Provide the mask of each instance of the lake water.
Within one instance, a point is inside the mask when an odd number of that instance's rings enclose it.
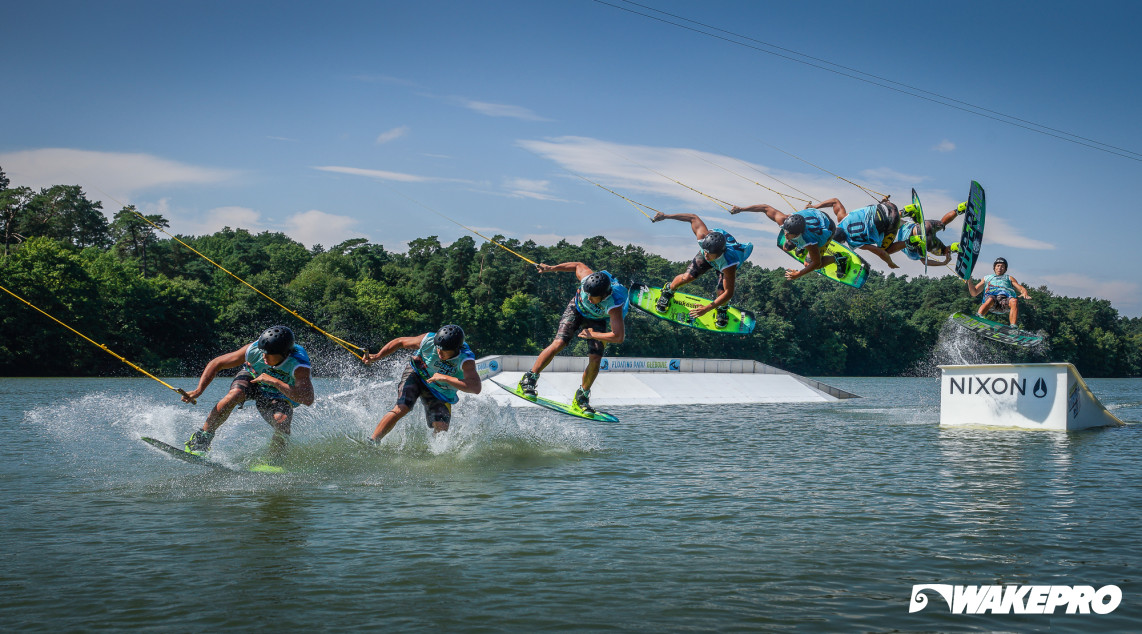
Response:
[[[673,408],[614,408],[621,422],[604,426],[541,410],[501,408],[485,395],[460,403],[451,432],[432,438],[418,406],[377,449],[360,447],[344,436],[368,433],[395,399],[393,375],[317,380],[318,404],[299,410],[285,476],[212,471],[169,458],[138,440],[148,434],[180,446],[229,383],[218,379],[197,406],[180,404],[172,393],[148,379],[0,379],[0,554],[0,630],[36,631],[145,628],[160,631],[274,630],[523,631],[543,630],[1056,631],[1137,631],[1141,630],[1142,424],[1075,434],[939,428],[937,378],[826,379],[865,398],[833,403]],[[912,584],[1119,585],[1123,603],[1109,615],[952,615],[939,600],[915,615],[908,612]],[[271,431],[250,407],[235,413],[214,440],[214,458],[236,466],[253,460],[266,445]],[[1142,421],[1142,380],[1091,380],[1091,389],[1124,421]]]

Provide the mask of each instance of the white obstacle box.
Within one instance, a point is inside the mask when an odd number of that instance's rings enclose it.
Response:
[[[1091,392],[1073,365],[1069,363],[1046,363],[1038,364],[942,365],[940,416],[940,424],[948,426],[975,425],[1070,431],[1096,427],[1123,425],[1121,421],[1108,411]]]
[[[618,405],[714,404],[817,402],[856,398],[855,394],[752,360],[657,358],[603,358],[591,395],[591,404],[601,408]],[[538,396],[569,403],[581,381],[588,358],[557,356],[542,373],[538,386]],[[537,357],[520,355],[495,355],[477,360],[477,368],[483,380],[491,379],[513,388],[525,371],[529,371]],[[494,386],[488,384],[482,391],[498,401],[516,406],[534,406]]]

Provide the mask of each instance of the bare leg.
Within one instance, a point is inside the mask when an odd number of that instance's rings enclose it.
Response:
[[[568,343],[557,337],[553,342],[540,353],[532,367],[531,372],[538,373],[542,371],[558,353],[566,347]]]
[[[410,407],[398,404],[389,412],[385,414],[375,429],[370,440],[378,441],[391,431],[397,422],[410,411]]]
[[[265,419],[273,426],[275,431],[268,450],[269,456],[273,459],[279,459],[285,454],[291,431],[291,421],[292,417],[289,413],[277,411]]]
[[[684,285],[688,284],[696,279],[695,276],[690,275],[689,272],[685,272],[675,277],[670,284],[670,290],[677,290]]]
[[[995,303],[995,297],[988,297],[982,305],[978,311],[978,315],[982,317],[986,317],[991,308]]]
[[[1013,297],[1009,299],[1010,312],[1009,313],[1009,321],[1011,326],[1015,326],[1017,322],[1018,310],[1017,299]]]
[[[246,397],[243,391],[239,387],[229,391],[212,409],[208,415],[203,426],[203,430],[211,433],[218,429],[228,418],[234,408],[245,401]]]
[[[588,365],[584,371],[581,385],[584,390],[590,390],[594,382],[598,375],[602,357],[602,354],[590,354]]]

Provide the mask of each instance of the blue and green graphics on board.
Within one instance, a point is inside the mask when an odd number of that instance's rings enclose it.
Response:
[[[836,264],[830,264],[816,270],[816,272],[832,280],[857,288],[861,288],[869,275],[870,269],[869,265],[851,249],[844,245],[832,239],[820,255],[841,255],[846,261],[845,271],[838,271]],[[803,249],[795,249],[787,252],[791,257],[804,264],[807,255]],[[786,237],[783,228],[777,237],[777,245],[785,251]]]
[[[496,385],[518,397],[540,406],[551,410],[577,417],[600,422],[618,422],[618,418],[608,413],[597,410],[593,413],[588,413],[575,405],[563,403],[542,397],[528,395],[521,391],[518,386],[513,388],[493,380]]]
[[[985,191],[977,181],[972,181],[963,225],[955,271],[960,278],[966,280],[970,278],[981,249],[984,229],[985,213]]]
[[[716,310],[711,310],[696,318],[691,316],[690,309],[710,304],[711,300],[675,291],[666,312],[658,312],[656,305],[661,294],[661,289],[636,282],[630,286],[630,304],[657,318],[704,331],[734,334],[751,334],[755,328],[756,320],[752,312],[729,306],[725,308],[727,319],[726,324],[720,328],[716,322]]]

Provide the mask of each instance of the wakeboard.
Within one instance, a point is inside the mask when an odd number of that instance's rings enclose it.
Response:
[[[1043,342],[1043,336],[1013,327],[1009,325],[987,319],[976,314],[957,313],[949,317],[955,324],[972,332],[978,336],[996,341],[1001,343],[1023,347],[1029,347],[1037,345]]]
[[[712,310],[696,318],[692,317],[689,312],[692,308],[708,305],[711,300],[675,291],[666,312],[658,312],[656,305],[661,293],[661,289],[636,282],[630,286],[630,303],[645,312],[658,318],[700,330],[714,332],[734,334],[749,334],[753,332],[756,322],[754,313],[731,306],[727,308],[728,321],[725,327],[719,328],[716,324],[716,311]]]
[[[512,388],[493,380],[496,385],[518,397],[548,409],[580,418],[601,422],[618,422],[618,418],[608,413],[596,410],[595,414],[589,414],[575,405],[562,403],[542,397],[528,395],[519,390],[518,385]]]
[[[285,473],[283,468],[262,463],[255,463],[244,470],[233,468],[168,444],[162,441],[148,437],[141,437],[141,440],[171,456],[189,463],[229,472],[239,472],[246,471],[258,473]]]
[[[985,191],[977,181],[972,181],[963,226],[955,269],[956,274],[962,279],[969,280],[981,250],[985,217]]]
[[[844,272],[838,272],[836,264],[830,264],[815,271],[831,280],[857,288],[861,288],[869,275],[870,269],[868,263],[851,249],[835,240],[831,240],[821,255],[835,255],[840,253],[848,257],[848,263]],[[795,249],[787,252],[792,257],[804,265],[807,254],[804,250]],[[786,236],[783,228],[779,233],[776,244],[785,252]]]
[[[918,224],[920,231],[921,243],[919,250],[922,256],[921,260],[924,266],[925,274],[927,273],[927,253],[926,230],[926,224],[920,200],[914,187],[912,190],[912,204],[906,207],[906,213]]]

